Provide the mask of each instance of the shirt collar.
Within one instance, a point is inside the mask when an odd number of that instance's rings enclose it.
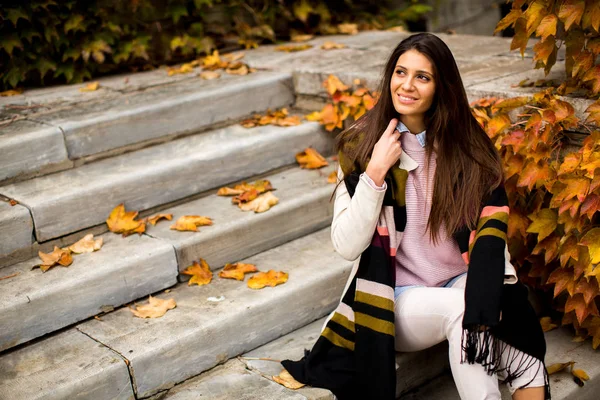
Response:
[[[423,131],[415,135],[420,145],[424,148],[426,144],[426,130]],[[401,133],[406,132],[411,133],[409,129],[401,122],[400,121],[397,125],[396,130],[397,130]]]

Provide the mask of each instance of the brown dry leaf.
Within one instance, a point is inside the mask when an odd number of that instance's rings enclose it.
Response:
[[[558,325],[553,323],[552,322],[550,317],[544,317],[540,319],[540,323],[544,332],[547,332],[554,329],[558,327]]]
[[[345,34],[354,35],[358,33],[358,29],[357,24],[349,23],[345,23],[341,24],[338,24],[338,31],[343,34]]]
[[[192,276],[188,282],[188,286],[195,284],[199,286],[205,285],[211,282],[213,275],[208,264],[204,259],[200,259],[200,263],[194,261],[192,266],[187,267],[182,273],[188,275]]]
[[[231,199],[233,204],[246,203],[255,199],[258,197],[259,193],[256,189],[252,189],[242,193],[241,195],[235,196]]]
[[[308,44],[304,44],[300,45],[282,45],[275,47],[275,51],[293,52],[301,51],[309,49],[313,47],[312,45]]]
[[[171,230],[186,231],[191,231],[196,232],[198,226],[205,226],[212,225],[212,221],[209,217],[193,215],[188,215],[180,217],[175,224],[170,227]]]
[[[267,272],[260,272],[250,278],[247,284],[249,288],[256,289],[261,289],[267,286],[273,287],[283,283],[287,282],[288,278],[288,273],[281,271],[270,270]]]
[[[168,76],[172,76],[178,74],[182,74],[189,73],[193,72],[193,67],[192,63],[186,63],[178,67],[169,67],[167,68],[167,72]]]
[[[568,367],[576,363],[573,361],[568,361],[570,362],[562,363],[557,363],[550,365],[547,369],[548,374],[551,375],[561,371]]]
[[[327,50],[338,49],[346,48],[347,46],[343,44],[338,43],[331,41],[326,41],[321,45],[321,49]]]
[[[238,206],[241,210],[246,211],[253,211],[256,213],[260,213],[268,210],[274,205],[278,204],[278,198],[271,193],[273,192],[267,192],[246,203],[239,203]]]
[[[217,195],[222,196],[234,196],[241,195],[247,191],[256,190],[258,194],[263,193],[267,191],[273,190],[272,183],[268,180],[258,180],[251,184],[246,183],[245,181],[239,184],[234,186],[233,188],[229,187],[222,187],[217,191]]]
[[[291,41],[294,42],[302,42],[310,40],[315,36],[311,34],[299,34],[297,35],[291,35]]]
[[[20,203],[17,202],[19,201],[13,200],[15,199],[11,199],[10,198],[9,203],[11,206],[15,206]]]
[[[134,315],[139,318],[158,318],[163,316],[167,311],[176,308],[176,303],[173,298],[165,300],[149,296],[149,304],[143,305],[136,305],[136,309],[129,308]]]
[[[337,173],[334,171],[332,171],[329,175],[327,180],[329,184],[330,183],[334,183],[333,184],[337,183]]]
[[[279,126],[295,126],[300,124],[301,120],[299,116],[288,116],[288,111],[286,108],[282,108],[274,111],[268,110],[265,115],[258,114],[254,114],[252,118],[245,119],[240,123],[243,127],[247,128],[251,128],[257,126],[263,126],[269,124]]]
[[[162,214],[157,214],[149,217],[147,218],[147,222],[148,222],[154,226],[155,226],[157,222],[163,219],[165,219],[171,221],[173,217],[173,214],[160,213]]]
[[[284,370],[277,376],[272,377],[274,381],[286,387],[287,388],[295,390],[296,390],[306,385],[297,381],[296,381],[286,369],[282,369]]]
[[[222,60],[226,62],[231,63],[238,61],[244,57],[245,55],[244,51],[239,53],[229,53],[222,56]]]
[[[114,233],[121,233],[124,237],[134,233],[142,234],[145,230],[146,225],[144,221],[135,220],[138,214],[138,211],[132,211],[126,212],[123,202],[112,210],[106,222],[110,231]]]
[[[574,376],[582,380],[582,381],[586,381],[590,379],[589,375],[583,370],[581,369],[573,369],[572,372],[573,376]]]
[[[68,247],[68,250],[75,254],[90,253],[95,251],[100,250],[103,244],[103,238],[95,239],[93,234],[87,234],[81,239],[75,243]]]
[[[239,67],[237,64],[233,66],[229,67],[227,67],[225,71],[229,74],[236,75],[246,75],[249,73],[249,69],[247,65],[239,63]]]
[[[199,75],[202,79],[209,80],[220,78],[221,74],[219,72],[213,71],[204,71],[199,74]]]
[[[243,281],[246,273],[250,273],[258,271],[255,265],[251,264],[237,263],[233,264],[227,263],[224,267],[219,273],[219,277],[224,278],[231,279],[235,279],[239,281]]]
[[[54,246],[53,252],[49,253],[38,252],[39,257],[42,261],[42,263],[38,265],[43,272],[47,271],[51,268],[56,265],[60,265],[66,267],[72,264],[73,261],[70,250],[66,249],[62,249],[56,246]]]
[[[82,92],[89,92],[98,90],[98,89],[100,86],[99,82],[90,82],[92,83],[88,83],[85,87],[79,88],[79,91]]]
[[[328,165],[328,163],[323,156],[318,153],[315,149],[311,148],[307,148],[302,152],[296,154],[296,159],[299,164],[301,168],[310,169],[317,169]]]
[[[22,88],[18,88],[18,89],[9,90],[1,92],[0,93],[0,97],[5,97],[19,95],[23,93],[23,89]]]

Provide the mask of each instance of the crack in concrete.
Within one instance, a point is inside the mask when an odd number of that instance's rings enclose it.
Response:
[[[88,334],[77,327],[75,329],[92,340],[98,343],[108,349],[119,355],[123,360],[127,368],[133,393],[135,399],[139,399],[137,392],[137,386],[135,380],[134,372],[130,360],[118,351],[97,339]]]

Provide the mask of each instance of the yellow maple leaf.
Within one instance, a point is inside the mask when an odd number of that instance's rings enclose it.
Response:
[[[186,63],[178,67],[168,67],[167,70],[168,76],[170,76],[178,74],[184,74],[193,72],[193,67],[192,63]]]
[[[195,284],[199,286],[205,285],[211,282],[213,274],[208,264],[204,259],[200,259],[200,263],[194,261],[192,266],[187,267],[182,273],[188,275],[192,276],[188,282],[188,286]]]
[[[0,93],[0,97],[5,97],[19,95],[23,93],[23,89],[22,88],[18,88],[18,89],[9,90],[1,92]]]
[[[337,28],[340,33],[345,34],[354,35],[358,33],[358,28],[357,24],[351,23],[341,23],[343,24],[338,24]]]
[[[230,279],[234,279],[239,281],[243,281],[246,273],[250,273],[258,271],[255,265],[251,264],[237,263],[233,264],[227,263],[224,267],[219,273],[219,277],[224,278]]]
[[[147,222],[148,222],[154,226],[155,226],[157,222],[163,219],[165,219],[171,221],[173,217],[173,214],[160,213],[149,217],[147,218]]]
[[[275,51],[293,52],[301,51],[309,49],[313,47],[312,45],[308,44],[304,44],[300,45],[282,45],[275,47]]]
[[[337,183],[337,173],[334,171],[332,171],[329,175],[327,180],[329,184],[330,183],[334,183],[333,184]]]
[[[89,83],[85,86],[79,89],[80,92],[89,92],[98,90],[98,89],[100,86],[99,82],[93,82]]]
[[[149,296],[149,304],[143,305],[136,305],[136,309],[129,307],[130,311],[138,318],[157,318],[161,317],[169,310],[176,308],[176,303],[173,298],[165,300],[155,297]]]
[[[138,214],[138,211],[132,211],[126,212],[123,202],[112,210],[106,222],[109,230],[114,233],[121,233],[124,237],[134,233],[142,234],[145,230],[146,225],[143,221],[135,220]]]
[[[171,230],[186,231],[191,231],[196,232],[198,226],[205,226],[212,225],[212,221],[209,217],[193,215],[188,215],[180,217],[175,224],[170,227]]]
[[[591,263],[596,264],[600,263],[600,228],[593,228],[584,235],[580,241],[580,244],[587,246],[588,248]]]
[[[343,44],[338,43],[331,41],[326,41],[321,45],[321,49],[327,50],[338,49],[346,48],[347,46]]]
[[[315,149],[311,148],[307,148],[302,152],[296,154],[296,159],[299,164],[301,168],[310,169],[317,169],[328,165],[328,163],[323,156],[318,153]]]
[[[538,233],[538,242],[542,240],[548,236],[556,229],[557,225],[557,216],[556,211],[549,209],[545,208],[534,214],[529,215],[528,218],[533,221],[531,225],[527,228],[527,233]]]
[[[289,372],[285,369],[283,369],[283,371],[277,376],[272,376],[273,380],[278,383],[286,387],[287,388],[295,390],[304,386],[306,385],[295,380]]]
[[[258,180],[251,184],[246,183],[245,181],[239,184],[234,186],[233,188],[229,187],[222,187],[217,191],[217,195],[222,196],[233,196],[240,195],[247,191],[256,190],[259,194],[273,189],[270,180]]]
[[[66,267],[72,264],[73,261],[70,250],[66,249],[62,249],[56,246],[55,245],[53,251],[50,253],[44,253],[41,251],[38,252],[39,257],[42,261],[42,263],[37,265],[44,272],[48,271],[51,268],[56,265],[60,265]]]
[[[288,279],[288,273],[281,271],[270,270],[267,272],[260,272],[252,276],[249,280],[247,284],[249,288],[256,289],[261,289],[267,286],[272,287],[285,283]]]
[[[253,211],[256,213],[260,213],[268,210],[274,205],[278,204],[278,198],[271,193],[273,192],[267,192],[262,194],[254,199],[246,203],[239,203],[238,207],[244,211]]]
[[[239,195],[232,198],[232,202],[233,204],[246,203],[255,199],[258,197],[259,193],[255,188],[246,191]]]
[[[67,248],[74,254],[89,253],[99,250],[103,244],[103,238],[95,239],[93,234],[88,234],[78,241]]]

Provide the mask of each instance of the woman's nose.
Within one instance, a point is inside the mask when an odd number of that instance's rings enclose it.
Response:
[[[410,77],[407,77],[404,81],[401,86],[403,90],[404,90],[408,91],[412,89],[413,85],[412,80]]]

